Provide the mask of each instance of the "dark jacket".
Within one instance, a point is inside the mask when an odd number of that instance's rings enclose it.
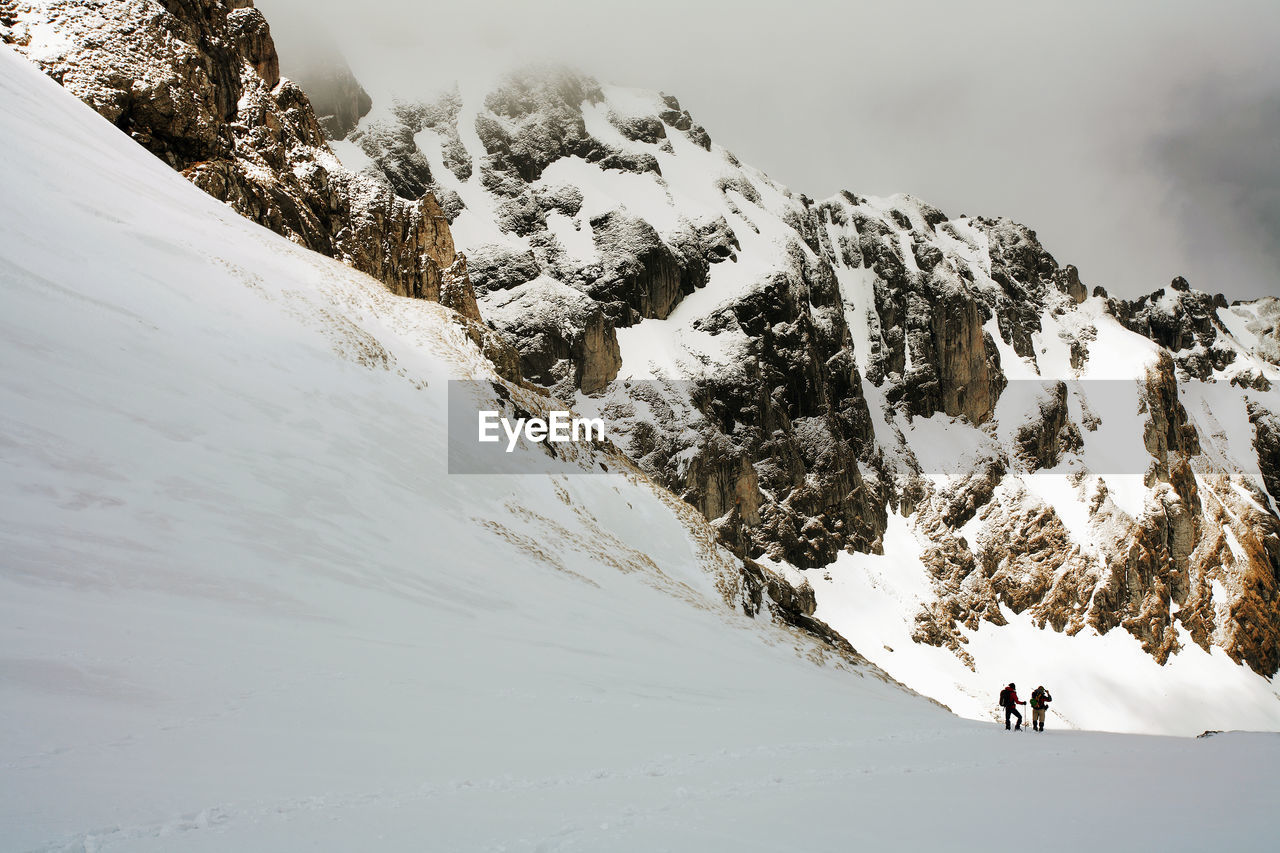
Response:
[[[1052,697],[1048,691],[1042,688],[1038,688],[1031,694],[1031,708],[1047,708],[1050,701],[1052,701]]]

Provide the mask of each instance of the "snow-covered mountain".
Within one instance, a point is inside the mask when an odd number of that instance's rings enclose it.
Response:
[[[6,153],[0,214],[0,435],[0,714],[0,837],[16,850],[435,849],[780,849],[803,837],[806,849],[838,850],[860,843],[986,849],[992,824],[1028,836],[1042,827],[1047,803],[1070,801],[1094,820],[1059,827],[1045,848],[1083,844],[1100,827],[1115,844],[1182,843],[1252,848],[1270,832],[1268,812],[1239,797],[1239,786],[1271,798],[1274,737],[1248,734],[1184,740],[1051,732],[1056,770],[1039,784],[991,797],[1036,744],[955,717],[783,626],[746,618],[723,601],[739,570],[695,511],[639,476],[448,476],[444,471],[445,379],[498,377],[447,308],[390,294],[379,282],[266,231],[200,192],[7,49],[0,50],[0,130]],[[1203,781],[1196,804],[1231,820],[1182,823],[1186,773]],[[922,802],[938,803],[940,821],[901,821]]]
[[[772,566],[815,590],[818,614],[888,671],[970,715],[987,713],[987,685],[1018,657],[1041,661],[1051,676],[1106,694],[1097,660],[1141,649],[1157,665],[1125,690],[1135,701],[1154,690],[1170,702],[1192,700],[1207,682],[1227,685],[1257,725],[1280,725],[1280,709],[1269,681],[1280,666],[1280,460],[1274,299],[1236,305],[1194,290],[1182,280],[1133,303],[1087,288],[1075,267],[1059,265],[1029,229],[1007,220],[948,215],[912,197],[871,198],[844,193],[818,203],[788,190],[718,146],[672,96],[607,86],[572,71],[543,70],[417,102],[382,98],[335,150],[350,166],[383,175],[403,196],[434,192],[469,263],[482,315],[519,349],[524,376],[609,416],[626,449],[650,474],[700,509],[739,554]],[[1081,725],[1163,730],[1157,709],[1081,712]]]
[[[0,198],[0,644],[0,835],[7,849],[56,851],[295,850],[741,850],[889,848],[989,849],[993,837],[1034,838],[1038,848],[1123,847],[1270,849],[1277,740],[1268,733],[1178,739],[1068,732],[1057,714],[1044,735],[1012,735],[955,716],[784,622],[743,616],[751,567],[724,548],[703,516],[605,449],[612,475],[459,476],[446,474],[447,380],[469,379],[535,406],[539,396],[498,375],[462,315],[434,302],[397,295],[366,274],[260,227],[204,193],[7,48],[0,48]],[[1272,699],[1254,677],[1251,696],[1228,691],[1182,707],[1181,728],[1209,718],[1234,726],[1245,702],[1265,720]],[[883,542],[887,555],[916,548],[907,517],[889,515]],[[1030,688],[1041,668],[1021,659],[1001,673]],[[1151,660],[1115,660],[1112,677],[1130,677]],[[1069,686],[1060,699],[1068,717],[1089,700]],[[878,558],[884,589],[908,574]],[[1117,687],[1109,703],[1132,707]]]
[[[717,146],[674,97],[604,86],[577,73],[555,70],[420,101],[369,98],[344,68],[320,91],[329,132],[350,131],[330,148],[305,95],[281,74],[264,18],[246,3],[106,4],[61,1],[10,4],[0,21],[5,39],[196,185],[282,235],[372,274],[397,293],[440,300],[503,377],[573,397],[578,408],[607,415],[614,436],[642,469],[700,511],[737,556],[729,598],[751,614],[762,607],[847,649],[828,625],[892,674],[971,717],[990,715],[990,686],[1026,659],[1082,695],[1062,721],[1088,727],[1187,732],[1209,725],[1275,728],[1280,712],[1269,678],[1277,669],[1278,608],[1276,339],[1274,299],[1234,306],[1178,282],[1135,303],[1088,293],[1075,268],[1059,266],[1028,229],[1005,220],[947,216],[914,198],[869,199],[846,193],[818,203],[788,191]],[[1102,660],[1124,659],[1125,684],[1115,690],[1116,669]]]

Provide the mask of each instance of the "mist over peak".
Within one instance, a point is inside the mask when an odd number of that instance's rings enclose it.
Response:
[[[881,195],[907,191],[951,211],[1009,216],[1032,225],[1091,279],[1124,296],[1143,294],[1176,275],[1245,297],[1275,293],[1280,275],[1267,199],[1273,197],[1265,155],[1276,137],[1264,128],[1241,123],[1236,144],[1256,154],[1252,176],[1234,182],[1214,171],[1214,153],[1161,155],[1170,139],[1217,126],[1226,87],[1245,79],[1258,96],[1241,111],[1261,115],[1280,89],[1280,63],[1271,47],[1280,41],[1280,10],[1266,2],[1229,2],[1208,19],[1196,3],[1083,4],[1052,10],[999,1],[912,8],[862,3],[807,2],[784,9],[747,4],[662,2],[609,8],[578,0],[536,4],[486,2],[442,9],[399,0],[366,4],[357,15],[334,1],[262,0],[279,42],[285,73],[305,56],[307,41],[293,32],[326,30],[349,57],[357,77],[374,95],[420,98],[460,81],[492,82],[494,71],[550,60],[582,68],[602,81],[675,93],[711,132],[739,155],[797,191],[819,198],[844,188]]]

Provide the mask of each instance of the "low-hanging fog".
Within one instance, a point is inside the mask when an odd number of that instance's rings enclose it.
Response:
[[[792,188],[819,199],[845,188],[870,195],[910,192],[954,214],[1006,215],[1031,226],[1060,261],[1079,265],[1083,281],[1129,297],[1148,292],[1183,274],[1198,288],[1238,298],[1280,294],[1280,17],[1280,2],[1088,2],[1048,4],[978,0],[962,3],[802,2],[774,3],[659,0],[620,3],[556,0],[535,3],[488,0],[444,5],[407,0],[258,0],[276,35],[286,76],[323,33],[335,41],[373,97],[430,95],[462,78],[537,61],[572,63],[608,82],[675,93],[716,141]]]

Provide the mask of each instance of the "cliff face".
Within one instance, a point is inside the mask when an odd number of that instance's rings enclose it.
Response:
[[[964,661],[967,631],[1021,613],[1056,631],[1127,630],[1156,660],[1166,661],[1187,641],[1220,648],[1266,675],[1276,671],[1280,616],[1272,538],[1278,528],[1274,481],[1274,308],[1264,302],[1230,305],[1179,282],[1133,303],[1089,293],[1076,267],[1059,264],[1029,228],[1001,218],[953,217],[910,196],[877,199],[846,193],[818,202],[791,192],[715,145],[674,98],[610,87],[563,72],[509,80],[482,95],[461,92],[372,114],[349,136],[404,195],[430,187],[442,200],[456,237],[471,257],[480,308],[514,340],[529,373],[549,388],[590,393],[619,444],[647,471],[700,510],[739,554],[823,571],[812,585],[819,608],[838,577],[841,552],[881,552],[893,516],[909,520],[934,592],[916,614],[915,640],[950,647]]]
[[[4,39],[92,108],[200,187],[243,215],[311,249],[339,259],[376,278],[400,295],[441,301],[477,322],[473,292],[457,255],[444,213],[430,192],[410,200],[397,196],[384,180],[350,172],[333,156],[309,99],[298,86],[280,76],[279,61],[266,19],[246,0],[145,0],[129,3],[56,0],[46,3],[9,3],[3,12]],[[515,362],[498,336],[479,326],[471,331],[499,361]],[[446,269],[455,273],[446,283]]]

